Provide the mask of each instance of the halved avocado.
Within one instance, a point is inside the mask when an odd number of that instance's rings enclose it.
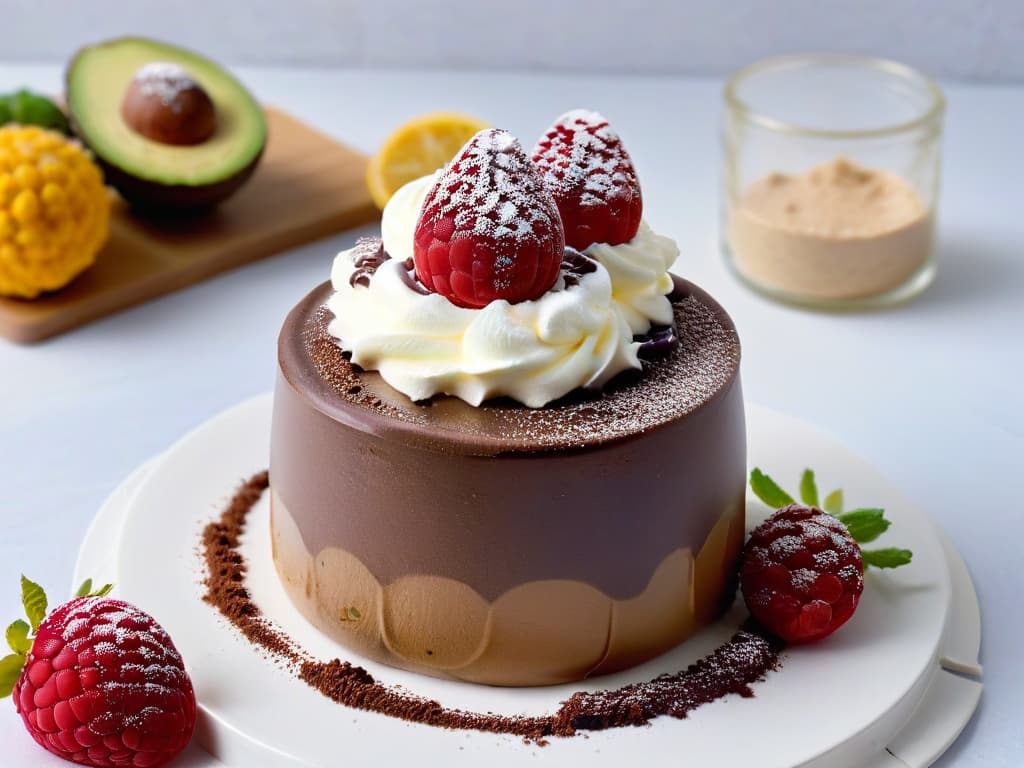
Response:
[[[156,213],[200,209],[215,205],[235,192],[253,174],[267,140],[265,113],[247,89],[222,67],[196,53],[168,44],[144,38],[121,38],[82,48],[71,61],[66,74],[67,104],[73,130],[88,145],[104,169],[107,179],[131,205]],[[179,65],[210,96],[216,114],[216,127],[212,135],[197,145],[175,145],[152,140],[130,126],[122,116],[122,101],[136,73],[145,65],[157,62]]]

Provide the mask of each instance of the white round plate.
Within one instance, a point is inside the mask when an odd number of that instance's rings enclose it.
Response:
[[[962,560],[924,514],[875,470],[834,441],[787,415],[748,406],[749,461],[792,488],[806,465],[813,465],[822,486],[843,486],[849,505],[884,506],[895,525],[879,544],[908,547],[916,554],[912,566],[892,572],[869,572],[861,607],[843,630],[820,644],[785,651],[783,668],[755,687],[754,699],[730,697],[699,709],[682,721],[661,717],[649,727],[612,730],[552,741],[542,748],[508,736],[444,730],[341,707],[303,684],[248,643],[202,599],[202,571],[197,547],[202,526],[216,517],[241,481],[267,466],[271,402],[269,394],[241,404],[204,424],[129,481],[105,506],[84,542],[75,581],[90,575],[118,583],[120,596],[147,609],[168,629],[189,665],[201,706],[198,740],[211,754],[233,768],[382,763],[439,766],[588,765],[713,766],[904,768],[926,767],[949,746],[974,712],[980,693],[980,624],[976,597]],[[552,711],[574,690],[616,687],[683,668],[727,639],[744,618],[741,603],[719,622],[676,649],[640,667],[577,685],[527,689],[501,689],[433,679],[363,660],[322,636],[292,607],[277,580],[270,557],[267,498],[252,511],[243,547],[249,566],[248,583],[263,611],[310,651],[326,660],[338,656],[363,664],[376,678],[458,708],[504,713],[539,714]],[[753,498],[749,506],[751,525],[767,511]]]

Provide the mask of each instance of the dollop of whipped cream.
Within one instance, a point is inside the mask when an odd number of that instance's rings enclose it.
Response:
[[[668,271],[679,255],[679,250],[674,240],[654,232],[647,223],[642,221],[638,231],[632,240],[618,245],[599,243],[592,244],[583,252],[596,260],[609,272],[612,285],[612,300],[626,320],[633,334],[645,334],[652,325],[670,325],[673,321],[673,308],[667,296],[673,289],[673,281]]]
[[[334,316],[328,329],[351,354],[352,362],[368,370],[377,370],[386,382],[415,401],[439,394],[454,395],[475,406],[492,397],[507,396],[536,409],[579,388],[599,388],[624,370],[641,368],[633,336],[648,331],[652,324],[670,324],[674,315],[666,294],[673,288],[667,270],[678,254],[673,240],[657,235],[644,223],[632,242],[616,246],[597,244],[588,248],[586,264],[566,265],[554,288],[536,300],[513,304],[499,299],[480,309],[463,308],[418,286],[412,271],[413,236],[423,200],[437,178],[437,173],[413,181],[398,190],[382,212],[382,246],[391,258],[377,266],[370,280],[358,279],[359,247],[338,253],[332,269],[333,294],[326,304]]]

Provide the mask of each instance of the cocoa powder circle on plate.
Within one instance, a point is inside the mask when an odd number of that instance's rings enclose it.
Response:
[[[246,584],[247,563],[239,550],[247,516],[269,486],[269,474],[264,470],[242,483],[218,519],[203,527],[201,549],[205,566],[203,600],[213,606],[252,643],[289,669],[302,681],[339,704],[408,721],[445,728],[515,735],[544,746],[546,737],[569,737],[579,732],[648,724],[652,719],[664,715],[681,719],[698,707],[728,695],[753,696],[752,685],[780,666],[781,645],[750,626],[739,629],[730,640],[686,669],[612,690],[578,691],[561,703],[555,713],[535,716],[505,716],[444,707],[439,702],[377,681],[365,668],[339,659],[327,661],[315,659],[261,612]]]

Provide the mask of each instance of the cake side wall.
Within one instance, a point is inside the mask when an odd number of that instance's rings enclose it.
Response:
[[[291,314],[282,333],[271,442],[271,516],[275,566],[292,601],[310,621],[345,647],[371,659],[437,676],[493,685],[543,685],[567,682],[632,666],[664,652],[715,618],[733,592],[736,560],[743,540],[746,470],[744,414],[737,353],[715,356],[705,351],[706,334],[692,335],[693,371],[728,365],[712,390],[690,389],[693,378],[660,377],[688,395],[686,408],[651,399],[659,388],[651,386],[631,401],[666,419],[609,441],[582,444],[562,436],[560,447],[535,450],[505,441],[501,408],[473,409],[449,398],[427,405],[398,401],[376,374],[354,371],[329,338],[319,348],[347,378],[327,384],[310,357],[311,318],[319,317],[323,287],[306,298]],[[704,293],[686,283],[680,295],[694,294],[726,333],[736,335],[728,316]],[[467,452],[459,429],[479,430],[487,453]],[[387,416],[396,406],[418,426]],[[552,409],[555,438],[565,412]]]
[[[271,484],[293,514],[307,551],[315,553],[333,546],[354,554],[385,586],[408,574],[432,574],[466,583],[490,602],[518,584],[545,579],[569,579],[587,583],[615,599],[627,599],[642,593],[658,564],[678,548],[698,551],[719,519],[743,500],[746,468],[742,394],[738,379],[694,413],[641,436],[590,449],[478,457],[420,449],[351,428],[323,415],[281,373],[276,389],[271,454]]]
[[[343,646],[369,659],[435,676],[493,685],[527,686],[565,683],[634,666],[669,650],[718,616],[731,598],[735,558],[744,537],[742,504],[720,519],[696,556],[686,548],[674,551],[658,567],[642,593],[628,600],[614,600],[584,582],[561,579],[532,581],[513,588],[490,603],[466,584],[443,577],[423,574],[406,576],[384,587],[356,557],[335,546],[313,553],[307,552],[292,515],[274,491],[270,491],[275,565],[290,599],[311,622]]]

